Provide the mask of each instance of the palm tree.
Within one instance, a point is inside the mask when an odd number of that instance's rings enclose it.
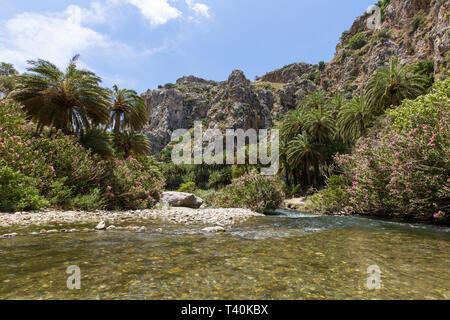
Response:
[[[27,70],[30,72],[17,77],[17,87],[11,94],[12,98],[21,103],[29,116],[37,122],[39,132],[46,126],[53,126],[65,133],[74,133],[78,134],[84,129],[88,129],[107,122],[109,118],[108,110],[109,98],[109,92],[100,87],[101,79],[91,71],[77,69],[77,62],[80,56],[76,55],[71,60],[64,73],[53,64],[45,60],[27,61],[32,66]]]
[[[310,170],[311,165],[313,165],[315,169],[315,174],[314,179],[316,183],[316,177],[318,174],[318,167],[321,160],[321,155],[319,150],[317,144],[314,143],[312,138],[305,132],[304,133],[297,135],[294,139],[289,142],[287,152],[287,161],[293,168],[298,167],[302,168],[308,185],[311,185]]]
[[[289,177],[289,175],[291,171],[287,158],[288,145],[287,140],[281,139],[280,142],[279,146],[280,162],[280,174],[284,174],[286,183],[289,187],[291,185]]]
[[[346,102],[346,97],[341,93],[337,93],[339,94],[335,95],[330,99],[329,100],[328,105],[334,117],[338,117],[337,116],[342,108]]]
[[[15,81],[18,74],[17,70],[16,70],[12,64],[2,62],[0,65],[0,93],[2,93],[6,95],[13,91],[15,87]]]
[[[118,152],[123,152],[125,160],[132,154],[139,155],[148,155],[151,151],[151,146],[147,137],[143,134],[139,132],[131,131],[124,131],[119,133],[117,141],[117,146]]]
[[[328,110],[324,107],[320,107],[317,109],[313,109],[308,112],[305,116],[304,121],[304,127],[307,132],[317,140],[317,142],[322,143],[324,142],[334,134],[336,130],[335,126],[335,122],[332,115],[332,112]]]
[[[391,106],[398,106],[405,99],[413,99],[425,93],[427,80],[421,75],[414,74],[410,66],[399,67],[399,58],[395,58],[390,61],[389,67],[380,67],[372,76],[367,84],[366,93],[368,103],[374,108],[376,109],[377,113],[381,113],[384,108]]]
[[[91,150],[94,153],[99,155],[104,158],[111,158],[114,154],[114,150],[112,146],[112,137],[111,133],[104,130],[99,129],[95,128],[96,129],[90,129],[82,132],[79,139],[80,143],[86,148]]]
[[[339,131],[342,137],[345,141],[349,142],[357,140],[360,136],[365,136],[367,129],[374,116],[373,109],[369,106],[364,96],[365,95],[356,96],[344,105],[339,113],[337,124],[338,124]]]
[[[301,132],[303,126],[304,120],[303,113],[298,109],[288,111],[284,117],[282,122],[280,128],[281,139],[286,141],[290,140]]]
[[[323,107],[328,104],[328,99],[324,91],[320,90],[316,90],[308,94],[300,103],[300,108],[303,110],[308,111],[312,109],[317,109],[321,107]]]
[[[115,137],[116,144],[117,144],[120,132],[124,130],[140,131],[148,121],[148,115],[146,106],[144,100],[135,91],[127,89],[121,89],[115,84],[112,91],[112,102],[110,110],[111,112],[111,124]]]

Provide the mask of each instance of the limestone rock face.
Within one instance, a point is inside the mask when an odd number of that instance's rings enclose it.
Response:
[[[390,4],[383,10],[383,21],[380,29],[374,30],[367,29],[367,21],[371,15],[365,14],[357,18],[348,33],[337,47],[335,56],[328,64],[321,80],[322,87],[335,92],[350,92],[362,88],[367,82],[371,74],[381,66],[388,64],[391,58],[398,57],[401,65],[412,64],[422,61],[434,61],[435,78],[439,79],[448,72],[450,41],[450,23],[449,19],[450,5],[449,1],[431,0],[391,0]],[[358,33],[363,33],[368,43],[359,49],[352,49],[349,45],[349,39]]]
[[[268,73],[264,76],[259,79],[265,81],[277,83],[288,83],[293,82],[297,79],[299,79],[304,75],[312,72],[314,69],[312,65],[304,63],[294,63],[277,70]]]
[[[163,205],[167,206],[178,207],[185,207],[197,209],[200,208],[203,203],[202,199],[194,195],[189,193],[175,192],[164,192],[162,195],[161,201]]]
[[[142,95],[147,105],[150,120],[144,130],[152,145],[152,152],[157,153],[164,149],[169,143],[173,132],[178,129],[192,129],[195,121],[202,121],[205,127],[217,129],[224,131],[228,128],[237,129],[265,129],[273,126],[275,117],[295,107],[300,97],[316,86],[310,82],[300,81],[295,84],[290,84],[287,90],[279,90],[261,81],[253,82],[249,81],[242,70],[233,70],[227,81],[219,82],[206,80],[192,76],[185,77],[178,79],[175,85],[171,85],[148,91]]]
[[[272,128],[287,111],[298,106],[301,100],[310,92],[321,88],[333,93],[353,93],[363,88],[375,70],[389,63],[390,58],[399,57],[401,65],[412,64],[422,61],[434,61],[434,77],[438,79],[447,75],[450,62],[450,20],[450,2],[439,0],[392,0],[383,11],[383,21],[379,30],[371,30],[366,26],[370,15],[366,13],[357,18],[347,33],[343,34],[342,41],[337,45],[335,56],[328,64],[319,66],[302,63],[294,63],[269,73],[252,82],[247,79],[243,71],[235,69],[226,81],[219,82],[202,79],[194,76],[188,76],[178,79],[175,84],[165,86],[155,90],[148,90],[143,96],[147,104],[150,120],[144,131],[151,141],[153,153],[157,153],[164,149],[170,141],[173,130],[193,128],[195,121],[201,121],[205,128],[215,128],[223,131],[228,128],[255,129]],[[358,49],[353,49],[349,40],[359,32],[363,35],[367,41]]]

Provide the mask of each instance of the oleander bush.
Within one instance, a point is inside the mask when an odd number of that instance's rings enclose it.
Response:
[[[52,128],[40,134],[36,134],[36,128],[33,123],[26,120],[19,105],[10,99],[0,99],[0,167],[2,175],[0,202],[0,211],[29,210],[38,210],[44,207],[51,207],[67,209],[94,210],[107,208],[124,209],[136,209],[151,208],[159,201],[161,193],[164,187],[164,180],[160,172],[150,161],[148,157],[130,158],[123,160],[112,159],[106,160],[82,146],[76,136],[65,134]]]
[[[342,198],[342,206],[349,205],[355,212],[368,215],[373,214],[393,215],[425,220],[449,220],[450,209],[450,79],[436,83],[431,93],[413,100],[405,100],[400,107],[387,111],[387,125],[375,135],[360,140],[352,154],[336,156],[336,162],[350,183],[345,189],[346,196]],[[340,192],[336,186],[330,186],[313,200],[319,200],[321,206],[328,210],[335,210],[330,192]]]
[[[106,193],[108,206],[112,208],[131,209],[143,209],[153,207],[160,199],[164,186],[164,180],[159,170],[155,167],[146,168],[143,163],[131,157],[125,160],[115,160],[113,168],[110,175],[107,179]]]

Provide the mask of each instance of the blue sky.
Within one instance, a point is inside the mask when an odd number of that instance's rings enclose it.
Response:
[[[362,14],[376,0],[149,0],[42,0],[38,1],[20,0],[0,0],[0,61],[13,62],[21,72],[26,69],[26,60],[41,58],[51,61],[63,68],[72,55],[81,53],[80,65],[94,71],[104,79],[105,87],[116,83],[122,87],[131,88],[141,92],[169,82],[174,82],[183,75],[193,75],[212,80],[225,80],[233,69],[242,69],[249,79],[293,62],[317,63],[322,60],[327,62],[332,58],[341,33],[349,28],[356,17]]]

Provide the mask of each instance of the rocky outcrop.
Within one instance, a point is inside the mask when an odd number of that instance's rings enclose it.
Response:
[[[314,71],[314,67],[312,65],[304,63],[295,63],[286,66],[282,68],[268,73],[258,80],[279,83],[288,83],[293,82],[301,79],[305,75],[310,73]]]
[[[348,32],[344,33],[341,41],[338,45],[334,58],[328,63],[321,79],[321,84],[324,89],[328,89],[333,92],[350,92],[362,88],[367,82],[371,74],[382,65],[386,65],[392,57],[399,57],[401,65],[412,64],[422,61],[433,61],[435,78],[440,78],[447,75],[450,56],[449,50],[450,45],[449,24],[450,3],[446,1],[434,0],[391,0],[383,12],[383,22],[379,29],[372,30],[367,27],[367,21],[371,15],[365,14],[357,18]],[[351,39],[358,34],[364,38],[366,43],[359,48],[350,46]]]
[[[197,209],[200,208],[203,203],[202,199],[194,195],[189,193],[177,192],[165,192],[162,194],[161,203],[165,206],[180,207],[184,207]]]
[[[349,31],[343,33],[342,40],[337,46],[334,58],[327,64],[313,65],[302,63],[294,63],[266,74],[254,82],[250,82],[240,70],[233,71],[227,81],[217,82],[190,76],[179,78],[175,85],[167,85],[156,90],[150,90],[143,94],[148,107],[150,120],[144,131],[151,140],[153,153],[161,151],[169,142],[173,131],[180,128],[190,129],[198,119],[208,128],[217,128],[222,130],[227,128],[258,129],[272,127],[290,109],[295,108],[306,94],[319,88],[327,90],[331,93],[345,92],[352,93],[363,88],[374,71],[383,65],[387,65],[392,57],[400,57],[400,64],[412,64],[422,61],[433,61],[436,79],[447,75],[450,62],[450,35],[449,26],[450,2],[438,0],[383,0],[383,21],[379,29],[371,30],[366,26],[370,15],[366,13],[356,19]],[[355,36],[360,37],[360,43],[354,44]]]
[[[278,89],[263,81],[250,82],[241,70],[234,70],[225,82],[214,82],[191,76],[180,78],[175,84],[148,91],[142,95],[146,102],[150,120],[144,130],[152,145],[152,153],[158,153],[170,142],[173,131],[180,129],[192,129],[195,121],[201,121],[208,128],[216,128],[222,130],[229,128],[260,129],[272,127],[277,116],[296,106],[298,102],[308,91],[313,90],[316,86],[308,80],[300,79],[293,83],[283,85]]]

